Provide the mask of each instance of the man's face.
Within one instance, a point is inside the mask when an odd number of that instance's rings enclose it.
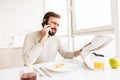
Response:
[[[48,25],[50,25],[51,31],[48,33],[52,36],[54,36],[57,31],[57,30],[59,26],[60,18],[52,17],[50,17],[48,21]]]

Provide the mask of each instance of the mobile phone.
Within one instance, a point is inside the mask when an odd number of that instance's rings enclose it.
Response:
[[[45,27],[43,26],[48,25],[48,23],[49,22],[45,21],[42,23],[42,27]],[[51,36],[53,36],[53,33],[50,31],[47,33]]]
[[[48,25],[48,23],[49,22],[45,21],[42,23],[42,27],[45,27],[43,26]]]

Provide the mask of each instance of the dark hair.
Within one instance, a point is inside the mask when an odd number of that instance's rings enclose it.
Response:
[[[49,18],[52,17],[60,18],[62,17],[58,14],[54,12],[48,12],[44,15],[42,25],[43,27],[45,23],[48,23]],[[44,20],[45,20],[45,21],[44,22]]]

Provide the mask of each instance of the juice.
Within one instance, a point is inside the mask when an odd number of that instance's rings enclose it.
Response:
[[[99,70],[103,70],[104,68],[104,62],[96,62],[98,61],[94,62],[94,68]]]

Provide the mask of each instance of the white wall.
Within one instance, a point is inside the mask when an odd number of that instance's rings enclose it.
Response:
[[[32,31],[37,30],[41,28],[41,23],[43,12],[43,0],[0,0],[0,48],[17,47],[22,47],[24,39],[25,34]]]

